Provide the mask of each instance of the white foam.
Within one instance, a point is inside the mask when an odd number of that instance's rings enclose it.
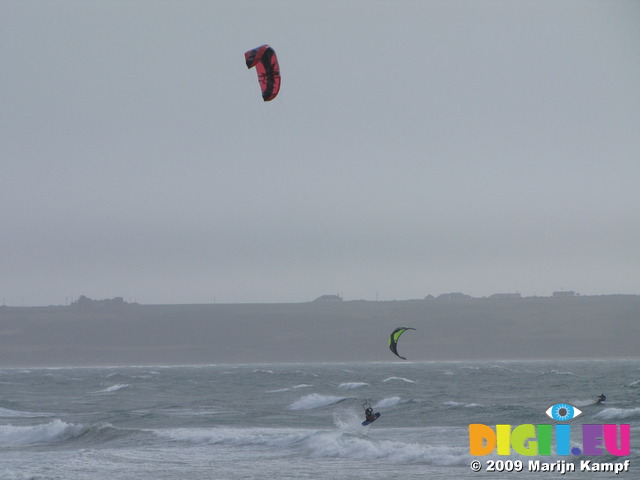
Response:
[[[605,420],[620,420],[640,416],[640,406],[639,407],[627,409],[623,408],[606,408],[595,414],[594,417]]]
[[[161,429],[153,431],[156,435],[178,441],[194,444],[236,446],[254,446],[261,445],[280,448],[291,447],[309,435],[308,431],[293,429],[267,428],[177,428],[173,429]]]
[[[373,407],[376,408],[386,408],[396,406],[401,403],[402,403],[402,401],[401,397],[393,396],[395,397],[388,397],[381,400],[376,403]]]
[[[347,397],[341,397],[317,394],[316,392],[302,397],[294,402],[289,407],[290,410],[308,410],[325,407],[339,403],[345,400]]]
[[[368,383],[360,382],[347,382],[349,383],[344,383],[340,384],[338,388],[342,390],[348,390],[358,388],[365,386],[369,386],[369,384]]]
[[[40,417],[53,416],[49,413],[40,413],[20,411],[9,409],[4,408],[0,407],[0,417]]]
[[[77,436],[85,432],[86,428],[82,425],[69,424],[59,419],[55,419],[50,423],[32,426],[24,426],[0,425],[0,446],[19,446],[40,444],[47,443],[52,443]]]
[[[561,371],[553,369],[550,372],[550,373],[558,375],[569,375],[574,376],[576,375],[572,372],[568,371]]]
[[[455,407],[463,407],[467,408],[476,407],[480,407],[484,406],[482,404],[472,403],[464,403],[452,401],[446,401],[448,402],[444,402],[444,405]]]
[[[417,383],[416,381],[412,380],[406,378],[393,376],[383,380],[384,383],[391,381],[403,381],[409,383]]]
[[[26,416],[22,414],[24,413],[18,411],[7,409],[0,407],[0,417],[15,417]]]
[[[277,393],[282,392],[289,391],[302,388],[309,388],[314,386],[312,385],[305,384],[302,384],[294,386],[291,387],[274,390],[267,391],[266,393]]]
[[[0,472],[0,477],[4,480],[32,480],[36,478],[29,474],[16,471],[5,470]]]
[[[230,447],[260,447],[294,450],[307,457],[314,458],[331,458],[361,460],[384,460],[393,463],[421,463],[444,466],[459,465],[466,465],[471,459],[465,447],[435,445],[368,438],[366,427],[361,427],[355,413],[351,412],[350,416],[334,420],[340,429],[334,430],[318,430],[275,428],[182,428],[153,430],[154,434],[175,441],[203,445],[218,445]]]
[[[470,459],[464,447],[437,446],[386,440],[381,441],[361,436],[332,431],[318,432],[305,438],[302,442],[310,457],[315,458],[340,458],[362,460],[384,460],[394,463],[425,463],[437,465],[465,465]]]
[[[116,384],[99,391],[93,393],[110,393],[118,391],[127,388],[131,387],[130,386],[129,384]]]

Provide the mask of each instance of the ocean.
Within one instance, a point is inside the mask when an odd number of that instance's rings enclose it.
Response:
[[[223,479],[416,479],[611,478],[640,478],[640,359],[604,360],[353,363],[47,368],[0,369],[0,479],[172,480]],[[581,445],[580,424],[631,424],[631,454],[627,456],[549,456],[525,457],[520,455],[473,457],[469,451],[469,424],[555,424],[545,413],[549,406],[560,402],[572,404],[583,412],[572,423],[572,446]],[[529,472],[528,461],[532,458],[545,462],[565,461],[579,466],[581,460],[612,464],[630,460],[628,472]],[[369,427],[362,427],[364,401],[368,401],[382,416]],[[472,460],[479,460],[483,469],[476,474],[470,467]],[[595,397],[603,392],[608,396],[605,403],[595,405]],[[523,461],[522,472],[512,471],[516,460]],[[504,471],[488,472],[491,463]]]

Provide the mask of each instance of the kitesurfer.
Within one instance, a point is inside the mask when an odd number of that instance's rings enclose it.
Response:
[[[365,402],[363,405],[365,412],[366,421],[368,422],[372,422],[376,420],[374,413],[372,408],[368,402]]]
[[[597,398],[596,404],[598,404],[606,400],[606,396],[602,392]]]

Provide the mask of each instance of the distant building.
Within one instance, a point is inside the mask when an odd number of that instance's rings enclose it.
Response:
[[[344,300],[338,295],[322,295],[314,300],[314,302],[339,302]]]
[[[472,296],[457,292],[451,292],[453,293],[448,293],[439,295],[436,300],[443,301],[441,300],[448,301],[463,301],[472,299]]]
[[[115,297],[111,299],[107,299],[97,300],[91,299],[83,295],[81,295],[76,302],[72,302],[70,305],[83,308],[108,308],[121,307],[127,304],[122,297]]]
[[[492,295],[488,297],[489,299],[504,300],[509,300],[518,299],[522,298],[520,293],[498,293]]]
[[[574,291],[556,291],[551,295],[554,297],[571,297],[576,296],[576,292]]]

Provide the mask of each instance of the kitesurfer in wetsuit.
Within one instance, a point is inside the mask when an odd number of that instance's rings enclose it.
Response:
[[[596,403],[598,404],[606,400],[606,396],[602,393],[597,398],[597,399]]]
[[[365,414],[367,423],[368,422],[372,422],[376,420],[372,407],[367,403],[364,404],[365,410]]]

